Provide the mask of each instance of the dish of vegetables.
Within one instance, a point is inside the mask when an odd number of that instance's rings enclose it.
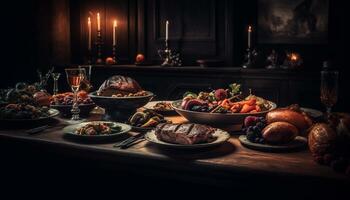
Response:
[[[235,83],[230,85],[229,84],[229,89],[220,89],[214,90],[210,92],[201,92],[197,94],[196,93],[188,92],[185,93],[182,100],[181,108],[185,110],[200,112],[217,113],[257,113],[271,109],[272,105],[266,100],[260,97],[251,94],[245,98],[240,91],[241,85]]]

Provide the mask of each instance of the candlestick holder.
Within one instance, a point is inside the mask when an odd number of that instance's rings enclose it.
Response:
[[[97,50],[97,55],[96,62],[97,64],[101,64],[103,63],[102,56],[102,50],[103,42],[102,37],[101,30],[98,30],[97,33],[97,40],[95,44],[96,44]]]
[[[168,66],[172,67],[175,66],[182,66],[182,61],[180,57],[180,54],[172,51],[169,47],[168,40],[165,40],[165,48],[163,51],[162,49],[158,50],[158,53],[161,59],[163,59],[161,66],[165,67]]]
[[[86,59],[87,63],[87,64],[91,65],[92,63],[92,50],[90,49],[88,49],[87,54],[87,61]]]
[[[116,52],[116,45],[113,45],[112,52],[113,63],[116,64],[117,63]]]
[[[253,57],[252,50],[251,48],[247,48],[245,58],[246,62],[244,63],[242,67],[245,68],[252,68],[253,66],[252,55]]]

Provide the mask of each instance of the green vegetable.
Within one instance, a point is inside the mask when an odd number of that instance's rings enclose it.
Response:
[[[241,90],[240,92],[241,85],[236,83],[232,83],[234,84],[230,84],[229,87],[231,89],[230,94],[232,96],[234,96],[241,93]]]
[[[184,93],[183,98],[190,96],[194,98],[197,98],[198,95],[195,93],[188,91]]]

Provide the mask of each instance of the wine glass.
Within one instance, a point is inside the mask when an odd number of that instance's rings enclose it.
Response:
[[[85,70],[86,73],[86,70],[88,74],[85,73],[84,79],[82,81],[80,89],[81,87],[81,89],[87,91],[85,92],[89,92],[93,87],[91,83],[91,77],[92,69],[92,65],[87,65],[89,66],[78,66],[78,68],[86,69]]]
[[[58,79],[59,79],[61,74],[59,73],[53,73],[51,74],[54,81],[53,92],[54,95],[57,95],[58,91]]]
[[[73,104],[71,112],[72,114],[71,123],[77,123],[81,120],[79,116],[80,110],[78,106],[78,101],[77,94],[79,90],[81,83],[84,79],[86,77],[85,70],[86,69],[80,68],[69,68],[65,69],[67,80],[67,81],[71,88],[74,94],[73,100]]]
[[[326,109],[327,118],[329,118],[330,114],[331,114],[332,108],[336,103],[338,98],[338,78],[339,74],[338,71],[322,71],[321,74],[321,93],[320,98],[322,103],[325,105]]]

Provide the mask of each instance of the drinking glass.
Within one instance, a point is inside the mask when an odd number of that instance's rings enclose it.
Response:
[[[84,71],[88,73],[85,73],[85,76],[83,80],[82,81],[80,89],[81,87],[81,89],[87,91],[85,92],[89,92],[93,87],[91,83],[91,77],[92,69],[92,65],[87,65],[89,66],[78,66],[78,68],[81,68],[86,70]]]
[[[321,86],[320,90],[321,90],[320,98],[322,103],[326,108],[327,119],[330,115],[332,110],[332,107],[336,104],[338,96],[338,78],[339,74],[338,71],[322,71],[321,74]]]
[[[80,88],[81,83],[84,79],[85,76],[86,78],[85,69],[81,68],[69,68],[65,70],[67,78],[67,81],[71,88],[74,94],[73,100],[73,104],[71,112],[72,114],[71,122],[77,122],[81,120],[79,116],[80,110],[78,106],[78,101],[77,94]]]
[[[57,95],[58,91],[58,80],[61,74],[59,73],[53,73],[51,74],[54,81],[53,92],[54,95]]]

